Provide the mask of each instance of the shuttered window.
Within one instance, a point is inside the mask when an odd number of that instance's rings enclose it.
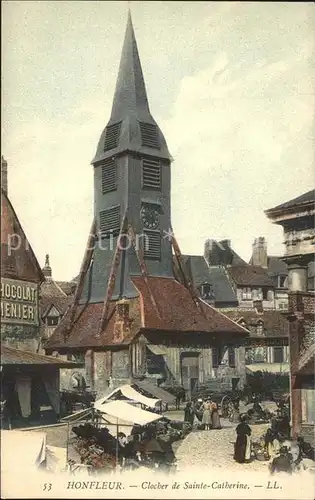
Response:
[[[104,151],[107,151],[116,148],[118,145],[121,127],[121,122],[118,122],[118,123],[111,125],[106,128]]]
[[[228,349],[228,361],[229,367],[235,367],[235,349],[233,347]]]
[[[144,258],[149,259],[156,260],[160,260],[161,258],[161,235],[160,231],[144,231],[143,246],[144,244]]]
[[[100,233],[102,237],[107,237],[111,234],[116,235],[119,233],[120,227],[120,205],[101,211],[100,214]]]
[[[148,147],[152,148],[159,149],[159,144],[158,133],[156,125],[149,124],[142,122],[140,122],[140,129],[141,133],[142,145]]]
[[[110,158],[105,160],[101,163],[102,173],[101,181],[102,185],[102,193],[104,194],[106,193],[117,189],[117,167],[115,159]]]
[[[161,168],[160,164],[158,160],[146,159],[142,159],[142,187],[148,189],[161,190]]]

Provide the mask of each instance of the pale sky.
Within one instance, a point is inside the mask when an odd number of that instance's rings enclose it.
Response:
[[[264,214],[265,210],[314,188],[314,48],[315,12],[313,3],[189,2],[140,2],[131,2],[132,15],[151,111],[163,131],[174,160],[172,167],[172,218],[173,228],[183,253],[202,255],[206,238],[231,239],[233,248],[246,260],[250,259],[252,242],[257,235],[267,237],[269,254],[283,254],[282,228],[272,225]],[[54,278],[58,280],[70,279],[78,274],[93,215],[93,172],[91,163],[101,133],[109,118],[127,18],[128,2],[30,1],[2,1],[2,153],[9,162],[9,196],[39,261],[43,266],[46,252],[50,254]]]

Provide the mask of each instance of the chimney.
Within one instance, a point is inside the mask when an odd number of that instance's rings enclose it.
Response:
[[[1,187],[5,193],[7,196],[8,194],[8,164],[2,155],[1,160]]]
[[[229,248],[230,250],[231,246],[231,240],[227,239],[223,239],[225,240],[221,240],[220,243],[224,248]]]
[[[211,264],[211,255],[213,247],[214,241],[215,240],[209,239],[205,241],[204,248],[204,257],[208,264]]]
[[[116,315],[114,327],[114,341],[118,343],[122,341],[130,329],[129,305],[129,301],[124,299],[121,300],[116,303]]]
[[[253,250],[252,251],[252,265],[256,266],[260,266],[267,269],[268,265],[267,250],[267,245],[266,241],[264,237],[259,237],[254,240],[254,242],[252,246]]]
[[[261,300],[254,300],[253,302],[253,306],[257,314],[263,314],[264,310],[263,309],[263,301]]]

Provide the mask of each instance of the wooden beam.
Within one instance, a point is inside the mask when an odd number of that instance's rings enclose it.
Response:
[[[117,271],[120,261],[121,252],[122,250],[120,244],[120,238],[126,228],[127,220],[127,215],[125,210],[125,213],[121,225],[118,237],[117,238],[117,242],[114,255],[110,272],[107,285],[106,294],[104,299],[104,303],[98,331],[96,337],[99,337],[104,328],[108,315],[109,305],[113,292],[116,280]]]
[[[86,274],[89,268],[94,250],[94,246],[96,237],[96,218],[94,217],[89,236],[85,253],[83,261],[81,267],[80,271],[78,284],[75,293],[73,303],[70,310],[69,315],[69,319],[68,332],[71,327],[75,317],[79,300],[82,294]]]
[[[184,264],[181,252],[173,231],[171,227],[171,240],[178,266],[182,274],[184,282],[185,287],[188,289],[194,301],[199,308],[203,311],[201,304],[199,300],[199,295],[190,279],[187,276],[185,272]]]
[[[142,252],[137,246],[137,243],[134,230],[133,229],[132,225],[128,224],[128,233],[131,239],[132,244],[136,254],[140,269],[142,275],[147,286],[149,293],[151,301],[156,311],[159,318],[160,320],[161,318],[160,312],[159,310],[153,293],[150,287],[149,281],[148,278],[149,275],[147,269]]]

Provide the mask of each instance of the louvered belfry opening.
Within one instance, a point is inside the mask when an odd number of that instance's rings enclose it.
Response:
[[[160,148],[159,143],[158,133],[156,125],[154,125],[142,122],[138,122],[140,123],[140,130],[141,134],[142,146],[146,146],[146,147],[158,149]]]
[[[106,131],[104,148],[104,152],[115,148],[118,146],[121,128],[121,122],[111,125],[107,126]]]
[[[109,158],[105,160],[100,164],[100,165],[102,169],[102,175],[101,179],[102,187],[102,194],[113,191],[117,189],[117,167],[116,160],[113,158]]]
[[[142,159],[142,188],[158,190],[161,190],[161,166],[159,160],[146,159]]]
[[[146,259],[159,260],[161,259],[161,235],[160,231],[156,231],[146,230],[144,232],[144,237],[143,241],[144,249],[143,247],[144,253],[144,258]]]
[[[120,230],[120,205],[118,205],[105,210],[100,212],[100,236],[103,238],[109,237],[111,235],[117,235]]]

